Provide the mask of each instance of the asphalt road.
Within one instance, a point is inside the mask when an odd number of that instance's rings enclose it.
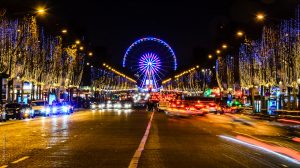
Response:
[[[193,117],[189,118],[171,117],[164,114],[155,112],[150,126],[151,113],[142,110],[128,111],[100,111],[84,110],[68,116],[61,116],[18,121],[11,121],[4,123],[0,123],[0,168],[9,167],[40,167],[44,168],[55,167],[127,167],[135,160],[137,167],[231,167],[251,167],[255,168],[264,167],[300,167],[300,163],[296,161],[300,156],[300,143],[291,140],[295,136],[287,126],[279,123],[257,120],[244,116],[230,116],[210,114],[204,117]],[[148,127],[150,132],[145,134]]]

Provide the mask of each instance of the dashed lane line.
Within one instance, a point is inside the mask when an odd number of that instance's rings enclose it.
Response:
[[[152,112],[149,122],[144,135],[140,143],[138,148],[135,152],[128,167],[129,168],[137,168],[139,160],[141,156],[142,152],[143,151],[148,138],[151,126],[152,121],[154,114],[154,112]]]
[[[9,166],[7,165],[2,165],[4,166],[0,166],[0,168],[7,168]]]

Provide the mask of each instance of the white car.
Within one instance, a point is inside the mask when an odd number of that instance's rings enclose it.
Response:
[[[46,101],[42,101],[43,100],[39,101],[32,101],[31,105],[32,111],[34,116],[49,116],[51,113],[51,108],[49,107],[47,102]]]

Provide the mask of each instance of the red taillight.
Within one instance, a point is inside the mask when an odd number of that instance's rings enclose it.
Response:
[[[179,107],[183,108],[186,106],[182,105]]]
[[[214,107],[217,105],[214,103],[209,103],[209,106]]]
[[[203,108],[203,104],[196,104],[195,107],[199,108]]]
[[[176,107],[176,104],[173,104],[170,106],[175,107]]]

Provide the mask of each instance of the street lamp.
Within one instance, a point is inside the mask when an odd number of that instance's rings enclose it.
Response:
[[[79,48],[81,51],[85,49],[83,48],[85,47],[81,46]]]
[[[239,37],[242,37],[244,34],[244,32],[242,31],[237,31],[236,35]]]
[[[62,34],[66,34],[68,32],[67,29],[62,29],[61,33],[62,31]]]
[[[261,13],[257,13],[256,18],[257,21],[263,21],[265,18],[265,14]]]
[[[222,52],[218,49],[217,51],[216,49],[216,53],[219,54]]]
[[[210,59],[212,59],[212,54],[209,54],[208,57]]]
[[[46,9],[43,7],[38,7],[36,11],[36,13],[40,15],[44,15],[46,13]]]
[[[93,53],[91,52],[88,53],[89,56],[93,56]]]
[[[80,40],[76,40],[75,42],[77,45],[80,44]]]
[[[223,49],[227,49],[229,47],[225,44],[223,44],[222,47]]]

